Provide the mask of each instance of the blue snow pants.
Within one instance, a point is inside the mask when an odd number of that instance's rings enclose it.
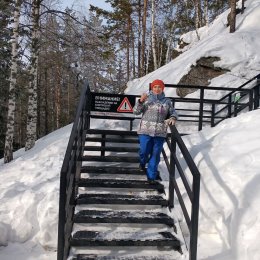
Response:
[[[141,134],[139,135],[140,149],[139,153],[140,159],[140,165],[145,167],[146,163],[148,163],[147,170],[146,172],[148,180],[155,180],[157,176],[158,166],[158,165],[160,161],[160,155],[163,148],[163,146],[165,139],[164,137],[156,137],[158,136],[153,137],[148,135]]]

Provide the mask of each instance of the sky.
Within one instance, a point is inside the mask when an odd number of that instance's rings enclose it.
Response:
[[[209,127],[184,137],[185,142],[201,174],[201,188],[198,245],[198,260],[260,260],[259,236],[260,232],[260,109],[223,121],[213,129]],[[68,125],[38,140],[34,148],[26,152],[22,149],[14,153],[14,161],[6,165],[0,159],[0,176],[2,180],[0,184],[0,260],[56,260],[59,186],[59,175],[72,125]],[[200,41],[197,40],[194,33],[188,33],[182,37],[191,43],[183,49],[186,51],[175,60],[142,78],[129,82],[127,92],[131,94],[139,94],[147,90],[147,83],[156,78],[162,79],[167,83],[176,83],[189,69],[190,65],[195,64],[196,60],[203,56],[216,55],[222,59],[216,64],[229,68],[230,72],[211,80],[211,86],[237,86],[259,73],[260,58],[259,54],[260,36],[259,22],[260,12],[260,0],[247,0],[245,14],[237,16],[237,32],[230,35],[225,24],[228,12],[223,13],[207,28],[199,29]],[[107,120],[105,124],[98,121],[93,121],[92,126],[97,128],[124,129],[124,124]],[[163,179],[162,183],[167,185],[168,179],[163,162],[158,166]],[[177,205],[173,214],[178,220],[177,228],[183,224],[183,218]],[[173,259],[188,260],[188,252],[184,249],[184,256],[175,255]],[[175,96],[174,90],[166,90],[167,95]],[[215,92],[207,95],[219,97],[220,93]],[[180,190],[185,198],[185,191]],[[196,96],[196,93],[190,95]]]
[[[103,0],[62,0],[61,3],[62,7],[64,8],[68,7],[72,7],[82,13],[83,13],[89,9],[90,4],[97,6],[104,9],[108,10],[110,9],[110,5]]]

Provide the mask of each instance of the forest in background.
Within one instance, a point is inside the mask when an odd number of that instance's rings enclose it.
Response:
[[[180,54],[174,50],[182,34],[206,26],[221,13],[231,7],[230,31],[235,30],[236,0],[193,0],[189,1],[173,0],[106,0],[111,6],[112,11],[103,10],[92,5],[83,15],[72,9],[62,10],[58,1],[46,0],[0,0],[0,107],[0,157],[5,156],[5,162],[12,161],[12,151],[24,147],[29,150],[37,139],[73,121],[82,83],[85,78],[90,82],[91,90],[97,92],[123,93],[128,81],[145,75],[168,63]]]

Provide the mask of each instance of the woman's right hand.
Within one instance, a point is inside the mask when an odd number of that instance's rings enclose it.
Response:
[[[141,96],[140,101],[141,103],[145,102],[148,97],[147,93],[143,93]]]

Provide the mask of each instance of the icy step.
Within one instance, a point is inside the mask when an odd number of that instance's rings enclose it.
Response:
[[[139,140],[138,139],[128,138],[119,138],[113,137],[115,138],[110,138],[106,137],[108,138],[96,137],[88,137],[90,136],[86,137],[86,142],[97,142],[114,143],[127,143],[134,144],[132,143],[138,144],[139,142]]]
[[[87,134],[97,134],[114,135],[123,137],[128,136],[132,136],[130,137],[134,136],[136,137],[138,136],[136,131],[131,131],[119,130],[115,130],[99,129],[88,129],[87,132]]]
[[[108,162],[122,162],[135,163],[139,163],[140,160],[138,156],[131,156],[133,157],[125,156],[100,156],[88,155],[84,155],[86,156],[82,156],[82,161],[91,161]]]
[[[128,246],[126,247],[133,246],[159,246],[163,247],[164,246],[170,247],[176,250],[180,250],[180,242],[172,233],[168,232],[124,232],[110,231],[106,232],[88,231],[78,231],[74,233],[70,241],[71,246],[104,246]]]
[[[164,213],[159,212],[147,211],[123,211],[101,210],[82,210],[77,213],[74,217],[74,223],[135,223],[140,224],[138,223],[147,224],[165,224],[172,227],[174,226],[174,221],[171,217]]]
[[[143,180],[128,180],[108,179],[95,179],[83,178],[79,180],[78,185],[80,187],[93,187],[114,188],[130,188],[141,189],[152,190],[156,190],[161,193],[164,192],[164,187],[161,183],[157,182],[150,183],[149,181]]]
[[[120,256],[100,256],[92,254],[90,255],[86,255],[80,254],[82,255],[78,255],[74,258],[71,260],[175,260],[171,257],[173,256]]]
[[[81,171],[81,173],[89,173],[108,174],[131,174],[144,175],[145,173],[144,171],[140,171],[138,168],[134,167],[121,167],[109,166],[105,167],[99,166],[82,166]]]
[[[135,204],[136,205],[155,205],[168,206],[168,200],[164,199],[161,195],[149,195],[143,196],[132,194],[133,195],[117,194],[106,194],[102,193],[100,194],[96,193],[98,194],[80,194],[77,198],[77,203],[78,205],[83,204],[118,204],[127,205],[125,204],[131,205]]]
[[[84,149],[86,151],[103,151],[120,152],[127,152],[136,153],[140,150],[139,149],[138,147],[122,147],[106,146],[85,146]]]

